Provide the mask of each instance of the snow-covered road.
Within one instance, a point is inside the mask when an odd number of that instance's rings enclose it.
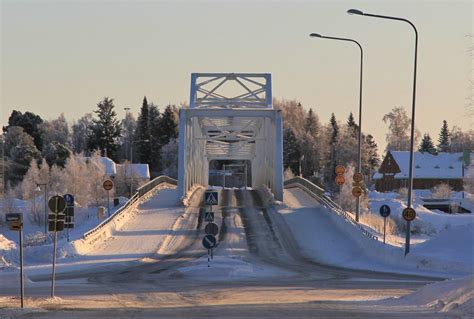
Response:
[[[56,293],[60,298],[55,300],[40,298],[49,294],[48,277],[36,275],[35,282],[28,281],[26,311],[8,308],[17,302],[12,296],[18,293],[12,279],[2,281],[8,274],[0,274],[0,314],[0,318],[60,318],[64,316],[71,318],[161,318],[258,317],[281,318],[299,317],[304,318],[343,318],[355,316],[367,318],[446,318],[445,314],[437,313],[425,304],[405,304],[375,303],[379,299],[404,296],[435,280],[431,277],[388,273],[364,269],[354,270],[321,262],[307,246],[311,244],[307,230],[336,237],[344,235],[347,231],[320,211],[322,224],[316,226],[310,216],[303,216],[305,206],[313,216],[315,204],[298,192],[287,193],[290,205],[281,213],[273,207],[266,207],[256,191],[226,190],[220,192],[220,206],[214,208],[217,223],[220,227],[219,242],[211,267],[207,267],[206,251],[201,246],[204,224],[202,220],[202,190],[197,191],[188,209],[176,207],[176,195],[174,190],[162,190],[147,202],[142,204],[127,224],[104,243],[97,246],[86,255],[73,258],[79,260],[121,260],[105,268],[65,272],[59,274]],[[336,244],[320,240],[319,249],[339,247],[344,253],[342,243]],[[351,247],[360,250],[360,243],[354,242]]]

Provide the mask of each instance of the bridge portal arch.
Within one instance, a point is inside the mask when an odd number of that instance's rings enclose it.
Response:
[[[209,178],[209,163],[213,160],[242,160],[251,162],[251,182],[253,187],[264,185],[268,186],[278,200],[283,200],[283,168],[282,121],[280,111],[273,109],[272,103],[271,80],[271,74],[243,73],[192,73],[191,78],[191,92],[190,107],[181,109],[179,116],[179,144],[178,187],[179,195],[183,196],[197,184],[207,187]]]

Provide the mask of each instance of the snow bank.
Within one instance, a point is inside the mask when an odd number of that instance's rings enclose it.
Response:
[[[470,318],[474,318],[474,276],[469,276],[435,283],[427,285],[408,295],[397,299],[390,299],[379,302],[384,305],[424,305],[435,311],[446,312],[460,316],[465,316]]]
[[[17,252],[17,246],[15,242],[11,241],[2,235],[0,233],[0,269],[11,268],[14,260],[16,261],[19,258],[14,256],[12,254]]]

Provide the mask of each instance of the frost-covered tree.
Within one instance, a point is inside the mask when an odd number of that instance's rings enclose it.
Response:
[[[273,103],[274,108],[280,110],[283,122],[283,129],[291,128],[296,137],[299,138],[303,136],[306,126],[305,124],[306,120],[306,116],[305,111],[303,107],[300,103],[295,100],[287,100],[283,99],[281,100],[274,98]]]
[[[423,153],[426,152],[431,153],[435,149],[431,138],[429,134],[430,133],[425,133],[423,136],[421,143],[419,147],[418,151]]]
[[[161,158],[161,166],[162,164],[161,170],[162,174],[175,178],[177,178],[178,168],[178,139],[174,139],[170,140],[170,142],[162,147],[160,156]]]
[[[57,165],[63,168],[67,160],[72,152],[69,148],[62,144],[58,142],[51,142],[43,148],[42,156],[47,162],[50,166]]]
[[[405,110],[401,107],[395,107],[388,113],[383,116],[383,121],[389,124],[389,130],[386,135],[386,139],[387,143],[386,150],[407,151],[410,149],[410,141],[411,121]],[[417,140],[419,139],[419,133],[415,128],[414,144],[418,144]]]
[[[72,127],[72,145],[74,153],[83,153],[87,154],[88,150],[88,140],[92,133],[92,124],[93,124],[92,120],[93,118],[91,113],[87,113],[78,120],[76,124],[75,122]]]
[[[451,197],[453,191],[449,184],[445,183],[441,183],[432,188],[432,198],[441,199],[447,199]]]
[[[465,132],[458,126],[453,126],[453,127],[450,133],[450,138],[451,142],[450,147],[451,152],[460,152],[467,151],[474,152],[474,130],[470,130]]]
[[[305,132],[309,134],[314,137],[317,137],[319,133],[320,129],[320,124],[318,116],[313,112],[312,108],[310,108],[307,114],[305,124]]]
[[[8,131],[10,127],[17,126],[23,128],[24,132],[31,136],[37,149],[41,151],[43,146],[42,136],[42,132],[40,127],[43,121],[41,117],[31,112],[27,112],[23,113],[19,111],[13,110],[8,120],[8,126],[2,128],[4,132]]]
[[[40,154],[35,145],[33,139],[29,134],[25,133],[22,127],[14,126],[10,126],[6,134],[5,141],[5,155],[7,158],[9,168],[5,173],[6,180],[13,186],[20,182],[30,167],[30,162],[34,159],[38,159]]]
[[[114,109],[113,99],[105,98],[97,104],[97,110],[94,111],[98,118],[92,120],[93,122],[91,129],[91,134],[88,140],[88,146],[89,150],[100,150],[102,155],[115,159],[117,150],[119,145],[119,139],[121,135],[121,129],[119,120],[117,119],[117,115]]]
[[[40,126],[43,141],[43,145],[45,146],[53,142],[62,144],[66,147],[70,148],[71,144],[71,136],[68,123],[63,113],[61,113],[59,117],[50,121],[44,121]]]
[[[441,128],[440,131],[438,139],[438,150],[441,152],[449,152],[450,150],[450,136],[447,121],[443,119],[443,123]]]
[[[353,187],[351,182],[355,171],[355,167],[352,163],[346,166],[344,175],[346,182],[340,188],[340,192],[336,196],[336,202],[338,203],[340,202],[343,209],[350,212],[354,212],[355,210],[356,198],[352,194],[352,189]],[[361,210],[364,211],[368,209],[368,203],[367,196],[361,195],[360,200]]]
[[[121,125],[122,129],[122,133],[120,145],[120,159],[126,159],[131,160],[130,155],[130,150],[133,150],[133,146],[131,149],[131,144],[133,140],[136,130],[137,122],[134,116],[131,112],[127,112],[124,120],[122,120]]]

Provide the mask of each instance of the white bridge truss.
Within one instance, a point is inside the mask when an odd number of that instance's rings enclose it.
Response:
[[[178,188],[181,198],[196,184],[207,186],[209,178],[209,163],[213,160],[246,160],[251,161],[252,187],[258,187],[264,184],[271,189],[276,199],[283,200],[282,124],[280,112],[272,107],[271,74],[203,73],[193,73],[191,77],[191,88],[190,109],[180,109],[179,140]]]

